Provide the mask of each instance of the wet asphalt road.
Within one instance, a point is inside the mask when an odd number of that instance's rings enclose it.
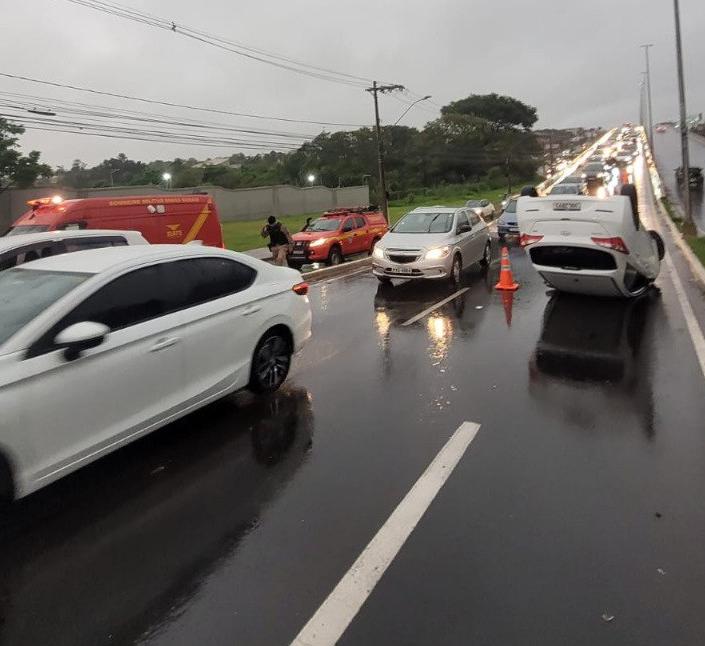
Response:
[[[654,133],[654,144],[655,158],[667,192],[671,198],[681,204],[681,194],[675,176],[675,169],[681,166],[681,151],[680,134],[677,129],[669,127],[665,133]],[[690,164],[705,169],[705,138],[691,133],[689,139]],[[705,203],[702,190],[691,190],[691,206],[694,220],[701,232],[705,234]]]
[[[0,644],[289,645],[458,426],[465,420],[482,424],[478,435],[340,641],[344,644],[590,645],[690,646],[705,643],[705,505],[705,385],[668,273],[657,281],[661,291],[634,303],[570,298],[548,293],[520,250],[512,247],[510,256],[521,288],[510,300],[493,290],[499,266],[485,272],[473,267],[465,276],[466,293],[410,326],[401,324],[451,293],[444,286],[403,284],[383,289],[368,272],[313,287],[314,341],[303,351],[285,388],[272,398],[232,397],[199,412],[20,502],[5,521],[0,542]],[[687,288],[700,314],[699,295],[691,284]]]

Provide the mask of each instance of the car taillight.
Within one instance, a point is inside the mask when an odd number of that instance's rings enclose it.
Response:
[[[614,250],[621,253],[628,254],[629,251],[625,243],[621,237],[591,237],[591,240],[596,244],[602,247]]]
[[[543,239],[543,235],[522,234],[519,239],[519,242],[522,247],[528,246],[532,244],[536,243]]]
[[[293,286],[292,289],[296,294],[301,295],[307,295],[309,288],[309,284],[305,282],[301,282]]]

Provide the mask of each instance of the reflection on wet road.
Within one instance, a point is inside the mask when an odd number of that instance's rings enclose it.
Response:
[[[341,639],[342,644],[622,645],[705,644],[705,509],[698,494],[705,486],[705,386],[667,275],[659,279],[660,292],[629,303],[569,297],[548,292],[519,248],[509,249],[520,290],[508,298],[493,289],[499,268],[471,268],[464,277],[466,292],[435,308],[455,292],[442,284],[381,286],[369,273],[311,287],[315,337],[299,358],[285,390],[264,400],[240,394],[205,409],[24,500],[4,520],[0,542],[0,644],[217,644],[277,645],[291,642],[462,422],[478,422],[482,430]],[[402,325],[430,307],[430,312],[409,325]]]

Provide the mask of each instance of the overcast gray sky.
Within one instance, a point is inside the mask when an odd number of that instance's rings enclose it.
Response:
[[[652,42],[652,77],[655,120],[676,118],[677,106],[672,1],[666,0],[593,0],[586,2],[539,0],[363,0],[348,2],[325,0],[272,0],[246,3],[229,0],[115,0],[159,16],[248,45],[351,74],[403,84],[419,95],[431,94],[438,105],[475,93],[497,92],[514,96],[538,108],[540,127],[607,126],[638,118],[640,72],[645,68],[641,43]],[[0,72],[36,77],[130,95],[245,112],[324,121],[371,123],[371,97],[360,89],[309,78],[230,54],[178,35],[111,16],[61,0],[0,0],[4,20],[0,40]],[[140,160],[217,156],[231,152],[188,145],[124,141],[78,135],[29,131],[22,138],[23,150],[38,149],[48,163],[68,165],[77,157],[91,164],[121,152]],[[255,121],[236,117],[220,117],[78,93],[0,77],[0,91],[41,95],[49,108],[53,98],[307,134],[320,131],[317,126]],[[690,114],[705,110],[705,13],[702,0],[681,0]],[[402,123],[419,127],[439,114],[433,104],[414,107]],[[383,122],[394,122],[406,107],[397,100],[385,96],[382,103]]]

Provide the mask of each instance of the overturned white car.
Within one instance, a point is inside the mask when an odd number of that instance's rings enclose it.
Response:
[[[586,196],[574,196],[522,197],[518,199],[517,212],[521,246],[525,247],[532,264],[548,285],[560,291],[601,296],[635,297],[645,292],[658,275],[664,254],[664,244],[658,233],[645,229],[639,218],[635,187],[628,184],[622,187],[621,194],[605,199]]]

